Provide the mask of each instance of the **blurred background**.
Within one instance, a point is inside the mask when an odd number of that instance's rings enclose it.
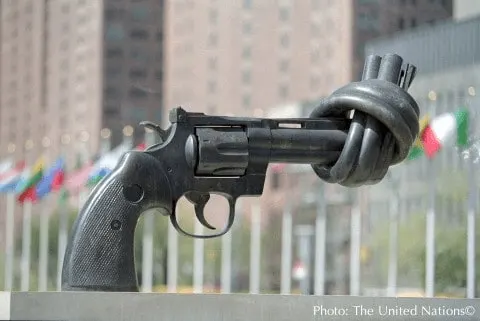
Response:
[[[181,236],[173,230],[167,218],[150,212],[144,215],[138,225],[135,242],[138,277],[143,292],[183,292],[340,294],[351,295],[476,297],[478,289],[476,221],[478,198],[479,137],[475,128],[479,103],[476,92],[480,87],[480,0],[75,0],[0,0],[0,273],[0,289],[28,291],[59,291],[61,263],[73,220],[92,187],[113,168],[121,155],[129,149],[142,149],[158,142],[158,138],[138,125],[140,121],[151,120],[167,128],[169,110],[180,105],[188,111],[227,116],[271,117],[307,117],[320,100],[350,82],[360,80],[366,55],[396,53],[419,68],[410,92],[419,104],[424,125],[465,109],[469,117],[467,137],[463,144],[445,143],[433,157],[426,156],[420,143],[406,162],[393,167],[380,184],[353,189],[322,183],[308,166],[277,164],[269,168],[263,196],[239,200],[233,230],[220,239],[196,240]],[[216,198],[207,209],[207,216],[220,224],[227,211],[226,202]],[[184,223],[199,232],[190,204],[180,202],[178,209]]]

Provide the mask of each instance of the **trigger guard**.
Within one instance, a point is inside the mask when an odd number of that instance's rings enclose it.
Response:
[[[199,235],[190,233],[181,228],[178,223],[175,209],[170,216],[170,220],[175,229],[181,234],[185,236],[194,238],[203,239],[207,239],[219,237],[225,235],[231,228],[234,222],[235,214],[235,199],[228,199],[229,205],[229,213],[227,226],[222,230],[222,232],[210,235]]]

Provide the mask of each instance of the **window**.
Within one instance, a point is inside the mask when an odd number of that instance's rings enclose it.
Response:
[[[243,0],[243,8],[246,9],[251,9],[252,7],[252,0]]]
[[[119,115],[120,113],[119,109],[117,105],[107,105],[104,111],[104,114],[107,116],[114,117]]]
[[[123,50],[120,48],[108,48],[106,53],[108,58],[119,58],[123,57]]]
[[[130,97],[137,98],[144,98],[148,95],[147,94],[145,91],[138,88],[131,88],[129,92]]]
[[[149,35],[147,31],[143,29],[134,29],[130,32],[130,36],[132,39],[139,40],[147,40]]]
[[[251,81],[251,72],[249,70],[245,70],[244,72],[243,70],[242,77],[242,82],[245,84],[249,84]]]
[[[246,34],[251,34],[252,32],[252,26],[250,22],[244,22],[243,25],[243,33]]]
[[[285,98],[287,98],[288,94],[288,86],[286,85],[280,85],[279,88],[279,96],[284,99]]]
[[[216,24],[218,21],[218,13],[215,9],[211,9],[209,13],[209,19],[211,24]]]
[[[315,37],[319,37],[321,33],[320,32],[320,26],[316,23],[312,23],[311,26],[311,35]]]
[[[245,95],[244,95],[242,100],[244,108],[245,107],[249,107],[251,103],[251,97],[247,94]]]
[[[104,89],[105,97],[109,99],[113,99],[119,97],[119,90],[118,92],[117,88],[112,87],[108,87]]]
[[[279,64],[279,68],[281,72],[287,72],[289,68],[289,61],[287,60],[281,60]]]
[[[61,90],[63,91],[67,89],[68,85],[68,81],[67,79],[63,79],[61,80],[59,85]]]
[[[68,13],[70,8],[68,3],[63,3],[65,4],[62,4],[61,8],[61,12],[65,14],[67,14]]]
[[[211,104],[209,106],[208,104],[207,110],[207,114],[213,115],[216,114],[216,109],[215,105]]]
[[[110,24],[107,28],[105,36],[107,41],[122,41],[124,38],[124,30],[122,25],[120,24]]]
[[[209,58],[208,62],[208,66],[210,70],[216,70],[217,66],[217,59],[216,57],[212,57],[210,58]]]
[[[417,23],[415,18],[412,18],[411,21],[411,26],[412,28],[416,27]]]
[[[320,78],[317,76],[312,76],[310,79],[310,86],[312,91],[315,91],[319,89],[320,85]]]
[[[248,59],[251,58],[251,48],[249,47],[245,47],[243,50],[242,56],[244,59]]]
[[[161,42],[162,40],[163,42],[163,32],[159,31],[157,33],[156,31],[156,36],[155,36],[157,41]]]
[[[147,21],[149,17],[149,9],[143,5],[138,4],[133,6],[131,14],[133,22],[134,21],[140,22],[144,21]]]
[[[357,24],[358,28],[365,30],[378,30],[379,26],[379,21],[378,14],[375,12],[370,12],[368,13],[360,13],[357,18]]]
[[[129,73],[129,77],[132,79],[143,79],[147,77],[147,71],[144,69],[131,69]]]
[[[281,35],[280,39],[280,43],[282,47],[288,47],[289,45],[289,38],[288,34],[284,34],[282,35]]]
[[[404,29],[404,20],[403,18],[399,18],[398,22],[398,26],[400,30]]]
[[[107,76],[114,77],[121,75],[122,71],[121,69],[121,65],[117,64],[113,65],[107,65],[105,69]]]
[[[279,16],[281,21],[285,21],[289,20],[290,14],[290,12],[288,8],[283,7],[281,8],[280,9]]]
[[[104,14],[106,20],[123,20],[125,15],[125,11],[124,9],[114,8],[110,8],[106,10]]]
[[[212,33],[212,34],[209,35],[208,42],[210,46],[214,46],[217,45],[218,40],[218,36],[217,35]]]
[[[130,54],[131,59],[142,63],[148,62],[148,55],[140,49],[138,48],[132,48],[132,50]]]
[[[159,70],[155,72],[155,77],[156,79],[161,81],[162,79],[163,81],[163,71]]]
[[[60,49],[63,51],[64,51],[68,50],[69,44],[67,40],[62,40],[64,41],[61,41],[60,45]]]
[[[208,84],[208,89],[209,93],[215,93],[216,91],[216,83],[213,81],[209,81]]]

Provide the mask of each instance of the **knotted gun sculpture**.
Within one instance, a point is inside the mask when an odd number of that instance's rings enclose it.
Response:
[[[321,102],[308,119],[280,119],[224,117],[188,112],[179,107],[170,112],[170,127],[165,130],[150,121],[142,124],[154,130],[161,137],[161,143],[151,146],[144,151],[132,151],[125,154],[114,170],[94,188],[75,222],[64,260],[62,283],[64,291],[138,291],[134,259],[134,232],[140,215],[150,209],[158,209],[168,217],[179,232],[189,236],[203,238],[220,236],[228,232],[234,221],[236,200],[242,196],[262,196],[268,163],[286,163],[311,164],[314,173],[324,181],[350,187],[379,183],[384,178],[390,166],[404,161],[419,131],[419,107],[407,91],[414,78],[416,68],[410,64],[404,64],[401,57],[390,54],[383,57],[371,56],[366,59],[362,80],[342,87]],[[191,235],[179,226],[175,210],[178,200],[183,196],[193,203],[197,219],[209,229],[215,229],[205,220],[204,209],[210,197],[210,193],[220,194],[229,201],[229,217],[225,229],[214,235]]]

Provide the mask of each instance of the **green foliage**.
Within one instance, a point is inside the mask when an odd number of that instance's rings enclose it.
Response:
[[[463,170],[455,170],[453,171],[447,171],[440,174],[437,179],[437,188],[439,196],[450,201],[461,202],[467,200],[468,192],[468,179],[467,172]]]
[[[467,262],[466,243],[467,239],[466,230],[466,225],[462,224],[457,227],[448,226],[437,224],[435,228],[436,229],[435,270],[435,289],[437,293],[445,293],[452,289],[465,288],[467,275]],[[408,279],[415,278],[419,280],[418,287],[425,287],[426,257],[425,240],[426,226],[425,213],[416,213],[406,222],[399,225],[398,244],[398,281],[400,286]],[[389,251],[389,229],[388,222],[385,222],[383,226],[379,226],[373,238],[372,249],[373,254],[381,266],[378,277],[386,284],[388,267]],[[477,258],[479,257],[480,251],[480,235],[477,231],[476,242]],[[480,269],[477,269],[477,278],[480,278]],[[480,260],[477,259],[476,266],[480,266]]]

